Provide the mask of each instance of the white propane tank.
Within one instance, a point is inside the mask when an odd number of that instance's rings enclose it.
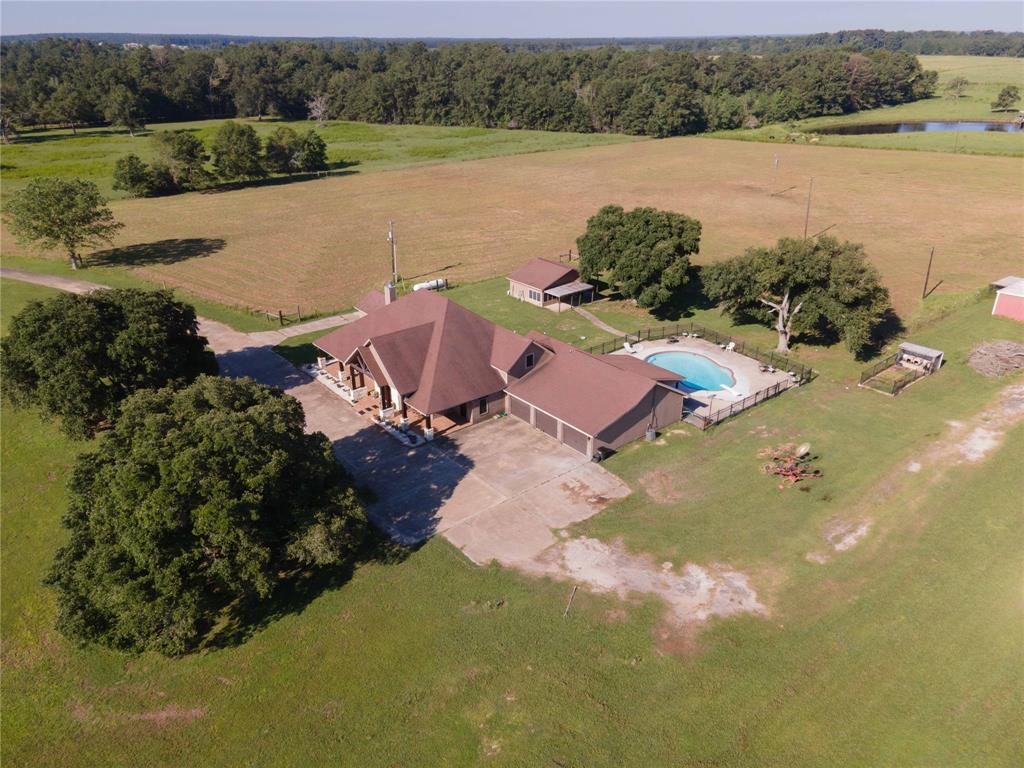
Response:
[[[413,285],[413,291],[430,290],[439,290],[447,287],[447,281],[444,277],[419,283]]]

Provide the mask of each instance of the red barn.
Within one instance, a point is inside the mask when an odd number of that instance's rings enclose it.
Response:
[[[1010,276],[992,284],[997,290],[992,312],[993,316],[1001,316],[1024,322],[1024,278]]]

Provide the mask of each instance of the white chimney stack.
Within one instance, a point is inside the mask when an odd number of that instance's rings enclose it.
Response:
[[[397,300],[397,292],[395,286],[392,282],[388,282],[384,288],[384,302],[386,306]]]

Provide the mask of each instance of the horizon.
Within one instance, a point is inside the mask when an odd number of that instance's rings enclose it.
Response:
[[[595,2],[591,0],[464,2],[450,0],[361,2],[336,2],[221,0],[201,4],[195,1],[131,0],[122,3],[106,0],[13,0],[3,4],[0,35],[10,37],[29,35],[157,35],[253,37],[287,39],[492,40],[511,39],[698,39],[740,37],[781,37],[869,29],[893,32],[1024,32],[1024,16],[1016,2],[937,2],[918,0],[889,3],[839,0],[815,3],[773,0],[737,2]],[[190,2],[205,19],[200,23],[182,13]]]

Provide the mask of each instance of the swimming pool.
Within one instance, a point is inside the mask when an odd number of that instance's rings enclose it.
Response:
[[[708,390],[717,391],[724,386],[735,386],[735,379],[728,369],[716,363],[709,358],[693,352],[672,351],[656,353],[646,358],[646,362],[656,365],[684,377],[685,381],[681,388],[692,391]]]

